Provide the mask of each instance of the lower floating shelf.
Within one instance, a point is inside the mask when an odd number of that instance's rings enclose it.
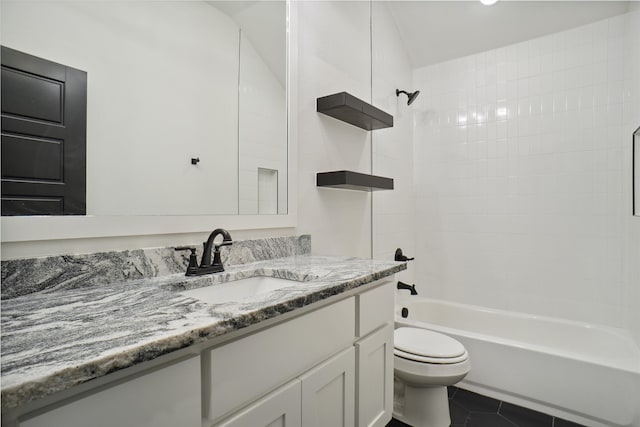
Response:
[[[393,179],[379,176],[359,173],[351,171],[341,170],[343,171],[322,172],[317,174],[317,187],[324,187],[365,191],[392,190],[394,189]]]

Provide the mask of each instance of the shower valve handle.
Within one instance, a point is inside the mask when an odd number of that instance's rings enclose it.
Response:
[[[401,248],[397,248],[395,252],[395,256],[394,257],[395,261],[399,261],[403,262],[410,261],[414,260],[416,258],[412,257],[410,258],[404,255],[402,250]]]

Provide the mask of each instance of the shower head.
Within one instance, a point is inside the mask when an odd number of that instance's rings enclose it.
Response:
[[[420,92],[419,90],[411,93],[408,92],[403,90],[396,89],[396,95],[398,96],[402,93],[406,94],[408,97],[407,105],[411,105],[417,97],[418,96]]]

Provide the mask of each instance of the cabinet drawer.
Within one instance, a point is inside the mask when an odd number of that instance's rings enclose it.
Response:
[[[203,353],[204,415],[208,420],[216,420],[252,400],[261,396],[353,343],[355,331],[355,307],[354,296],[265,330]]]
[[[382,285],[376,288],[356,296],[358,317],[356,336],[363,337],[386,323],[393,324],[394,318],[394,300],[395,296],[393,283],[389,281]]]
[[[195,357],[127,381],[20,422],[20,427],[102,427],[125,426],[148,427],[201,427],[201,416],[200,357]]]

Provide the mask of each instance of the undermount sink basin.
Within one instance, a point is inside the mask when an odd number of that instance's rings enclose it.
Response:
[[[216,304],[220,304],[240,300],[252,296],[290,287],[301,282],[266,276],[256,276],[248,278],[203,287],[180,292],[180,294],[194,298],[207,303]]]

